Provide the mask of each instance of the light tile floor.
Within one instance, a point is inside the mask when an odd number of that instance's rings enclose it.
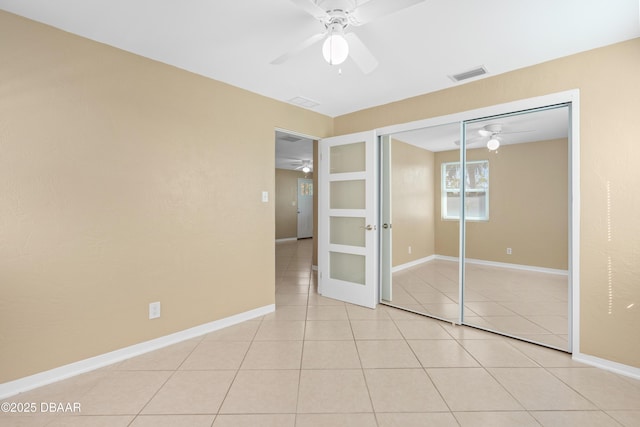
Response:
[[[565,275],[505,268],[467,263],[465,275],[465,324],[499,332],[560,349],[568,350],[568,318],[569,304],[568,277]],[[459,314],[458,297],[459,291],[458,278],[459,262],[437,259],[393,273],[393,300],[388,304],[447,320],[457,321]]]
[[[573,362],[568,354],[466,327],[459,326],[383,306],[373,311],[318,296],[310,266],[311,240],[276,244],[276,309],[275,313],[17,396],[8,400],[14,402],[81,402],[82,413],[75,416],[60,414],[13,415],[0,413],[0,426],[32,426],[161,427],[165,426],[224,427],[337,427],[490,426],[640,426],[640,382]]]

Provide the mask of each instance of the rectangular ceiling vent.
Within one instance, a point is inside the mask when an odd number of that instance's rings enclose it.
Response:
[[[463,72],[449,76],[449,78],[456,82],[458,82],[487,74],[488,72],[484,66],[480,66],[473,69]]]
[[[280,140],[290,142],[297,142],[301,140],[302,139],[291,135],[285,135],[280,137]]]
[[[305,108],[313,108],[321,104],[319,104],[319,103],[310,99],[299,96],[296,96],[296,97],[289,99],[288,102]]]

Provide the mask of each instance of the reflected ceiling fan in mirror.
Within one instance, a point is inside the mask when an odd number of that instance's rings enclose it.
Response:
[[[312,171],[313,166],[313,162],[310,160],[303,160],[301,165],[295,168],[295,170],[300,170],[304,173],[308,173]]]
[[[487,138],[487,148],[491,151],[495,151],[499,148],[502,141],[502,135],[509,134],[529,132],[532,132],[532,130],[517,131],[504,131],[504,126],[498,122],[494,124],[489,124],[484,126],[478,130],[478,134],[483,138]]]
[[[286,159],[290,169],[295,170],[300,170],[304,173],[308,173],[313,171],[313,160],[304,160],[292,158]]]
[[[323,39],[322,53],[325,60],[331,65],[339,65],[350,57],[364,74],[371,73],[378,65],[378,61],[357,35],[352,32],[347,32],[348,27],[365,25],[378,18],[398,11],[424,1],[425,0],[292,0],[290,1],[319,21],[324,27],[324,31],[310,37],[288,52],[280,56],[270,63],[275,64],[282,64]]]
[[[497,151],[503,141],[503,135],[520,133],[533,132],[533,130],[511,131],[505,131],[505,125],[498,123],[494,123],[492,124],[488,124],[477,130],[477,136],[472,136],[466,140],[466,145],[471,146],[482,142],[482,143],[486,142],[487,148],[491,151]],[[459,147],[461,141],[457,140],[453,143]],[[474,131],[470,131],[469,134],[473,135]]]

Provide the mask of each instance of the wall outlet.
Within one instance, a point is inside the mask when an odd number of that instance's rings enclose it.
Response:
[[[410,246],[408,246],[408,254],[412,254],[412,247]]]
[[[506,251],[507,254],[510,255],[512,254],[512,248],[507,248]]]
[[[152,319],[159,318],[161,314],[161,306],[160,302],[154,302],[149,304],[149,319]]]

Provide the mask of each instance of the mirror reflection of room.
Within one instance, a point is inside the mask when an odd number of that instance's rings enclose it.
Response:
[[[445,221],[440,220],[438,195],[439,171],[439,153],[443,151],[459,150],[455,136],[459,139],[460,124],[453,124],[390,135],[382,157],[390,165],[382,181],[389,180],[389,187],[383,196],[383,205],[388,204],[390,228],[385,236],[383,231],[382,246],[391,246],[389,260],[383,260],[383,265],[390,262],[390,282],[388,295],[382,289],[383,302],[413,311],[456,322],[459,317],[458,299],[459,287],[458,283],[459,221],[454,219]]]
[[[568,270],[569,248],[569,173],[568,106],[469,122],[465,124],[466,165],[460,166],[460,122],[388,136],[388,151],[383,150],[383,158],[389,166],[384,178],[389,180],[388,190],[382,200],[389,203],[386,219],[392,226],[387,236],[382,238],[382,246],[390,245],[390,277],[386,293],[383,279],[382,302],[448,321],[461,323],[563,350],[569,351],[569,283]],[[464,268],[460,274],[460,221],[464,180]],[[461,288],[464,302],[462,312],[459,304]]]

